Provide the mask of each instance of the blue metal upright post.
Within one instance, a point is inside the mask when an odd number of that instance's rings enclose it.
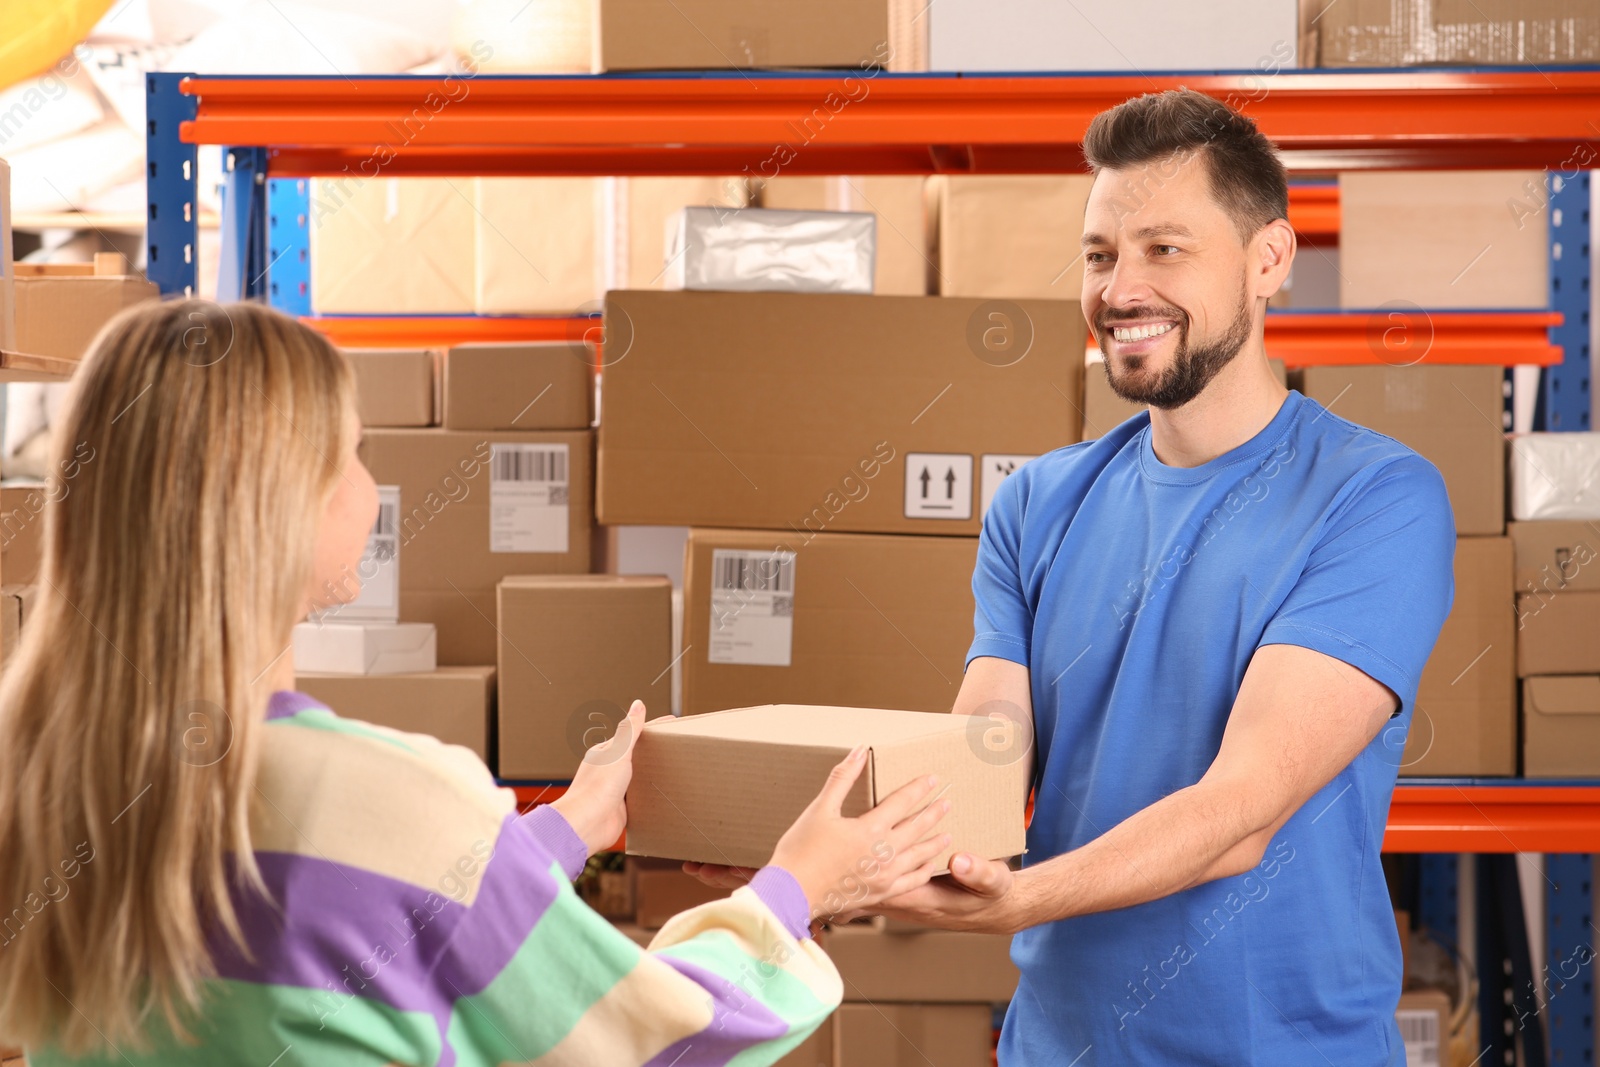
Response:
[[[268,263],[266,255],[266,190],[267,152],[265,148],[225,147],[223,151],[223,176],[220,244],[221,248],[217,291],[218,299],[228,301],[252,299],[264,294]]]
[[[1548,1006],[1549,1053],[1552,1067],[1586,1067],[1594,1064],[1594,993],[1593,970],[1595,966],[1592,917],[1592,857],[1587,854],[1547,854],[1546,876],[1551,886],[1547,893],[1546,916],[1546,960],[1543,973],[1534,978]]]
[[[1550,308],[1563,314],[1562,325],[1550,329],[1551,341],[1563,349],[1563,362],[1543,369],[1533,428],[1548,431],[1586,431],[1591,429],[1590,274],[1590,174],[1586,172],[1547,174],[1548,211],[1550,242]]]
[[[1460,936],[1458,921],[1458,857],[1454,854],[1424,854],[1419,857],[1418,883],[1419,895],[1419,922],[1422,927],[1448,942],[1452,948],[1459,948]]]
[[[309,178],[268,179],[267,192],[268,302],[274,307],[291,315],[302,316],[311,314],[309,252]]]
[[[181,122],[196,118],[197,98],[180,93],[179,82],[188,75],[177,73],[146,74],[147,166],[147,275],[163,295],[189,296],[197,291],[198,210],[197,203],[197,146],[183,143],[178,135]]]

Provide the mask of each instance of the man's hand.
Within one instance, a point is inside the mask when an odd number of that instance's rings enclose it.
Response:
[[[1025,890],[1004,861],[985,861],[964,853],[958,853],[951,859],[951,873],[931,880],[923,886],[885,901],[878,906],[840,917],[847,919],[869,914],[879,914],[942,929],[1001,934],[1013,934],[1027,925],[1020,898]]]
[[[569,823],[584,842],[590,856],[615,844],[626,827],[625,795],[631,779],[633,750],[645,721],[646,709],[642,701],[635,700],[610,739],[594,746],[587,751],[566,793],[550,803]]]

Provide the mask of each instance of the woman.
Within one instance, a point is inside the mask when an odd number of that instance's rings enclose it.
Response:
[[[56,444],[38,601],[0,692],[0,962],[0,1040],[25,1045],[32,1064],[430,1064],[524,1062],[597,1065],[772,1062],[805,1037],[842,999],[838,973],[806,934],[823,901],[848,884],[861,907],[925,882],[945,838],[934,830],[948,804],[927,804],[928,782],[909,784],[861,819],[840,818],[839,805],[864,763],[859,751],[839,765],[748,888],[674,918],[645,953],[579,902],[570,884],[590,854],[614,841],[626,822],[623,801],[644,709],[637,701],[602,758],[586,760],[564,798],[525,817],[467,749],[342,718],[293,689],[290,629],[309,612],[345,600],[378,506],[373,481],[360,462],[351,370],[322,336],[264,307],[187,301],[130,308],[107,325],[81,367]]]

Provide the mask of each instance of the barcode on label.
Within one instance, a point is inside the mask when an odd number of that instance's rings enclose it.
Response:
[[[567,482],[567,449],[494,448],[492,458],[491,480],[497,482]]]
[[[1439,1067],[1440,1061],[1439,1052],[1440,1030],[1437,1012],[1431,1011],[1402,1010],[1397,1012],[1396,1017],[1406,1051],[1406,1067]]]
[[[396,535],[398,511],[398,504],[385,501],[380,503],[378,514],[371,535],[376,538],[392,538]]]
[[[794,588],[794,560],[792,556],[761,557],[724,555],[718,554],[714,559],[713,589],[735,591],[792,593]]]

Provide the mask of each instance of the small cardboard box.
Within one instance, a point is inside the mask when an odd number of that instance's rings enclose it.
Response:
[[[376,429],[366,432],[360,455],[378,483],[399,486],[398,546],[405,563],[400,572],[400,619],[434,623],[438,629],[438,661],[449,666],[494,662],[498,651],[495,623],[497,582],[511,574],[587,573],[592,527],[592,431],[519,432]]]
[[[476,263],[474,305],[478,314],[567,314],[597,301],[604,293],[603,220],[606,201],[604,182],[592,177],[478,177],[473,184]]]
[[[1302,392],[1341,417],[1394,438],[1434,464],[1442,474],[1453,509],[1457,535],[1500,535],[1504,532],[1506,447],[1501,424],[1504,371],[1503,367],[1421,364],[1406,366],[1313,366],[1303,369]]]
[[[583,342],[516,344],[467,344],[450,347],[443,360],[443,426],[451,430],[584,430],[593,422],[594,377],[592,348]]]
[[[48,489],[42,484],[8,484],[0,487],[0,574],[7,584],[31,584],[36,580],[43,550],[44,509],[48,499]]]
[[[607,294],[603,414],[599,426],[598,520],[605,524],[692,525],[841,532],[979,534],[984,506],[1007,471],[1027,459],[1079,440],[1085,333],[1079,303],[828,294],[617,291]]]
[[[1457,539],[1454,563],[1454,601],[1422,674],[1399,772],[1404,775],[1514,775],[1516,771],[1516,693],[1514,649],[1517,642],[1512,600],[1512,548],[1509,538],[1470,537]]]
[[[1083,408],[1084,440],[1096,439],[1145,409],[1145,406],[1121,399],[1111,388],[1103,360],[1096,357],[1087,363]],[[1287,383],[1286,365],[1281,360],[1269,359],[1269,367],[1281,385]]]
[[[895,706],[924,712],[949,712],[958,694],[973,633],[972,576],[977,556],[977,539],[826,533],[805,537],[782,533],[692,528],[684,554],[685,649],[681,658],[684,715],[771,701],[795,704],[850,706]]]
[[[934,201],[932,243],[937,264],[937,292],[946,296],[1021,299],[1080,300],[1083,255],[1080,248],[1085,208],[1093,179],[1092,175],[953,175],[933,177],[927,186]]]
[[[832,1067],[982,1067],[991,1062],[992,1038],[992,1008],[986,1004],[904,1004],[886,1005],[846,1003],[835,1014],[836,1051]]]
[[[670,668],[672,661],[671,582],[663,576],[580,575],[508,576],[497,587],[500,694],[498,712],[499,772],[504,779],[563,780],[573,777],[587,749],[609,738],[635,698],[644,701],[649,717],[671,715]]]
[[[1523,683],[1523,776],[1528,777],[1589,777],[1600,774],[1600,675],[1567,675],[1524,678]]]
[[[876,259],[872,292],[881,295],[926,295],[931,267],[923,175],[822,176],[784,176],[761,181],[759,194],[763,207],[797,210],[851,211],[872,212],[876,217]]]
[[[344,353],[355,372],[359,415],[364,427],[391,427],[418,428],[432,425],[435,417],[436,372],[437,354],[427,349],[345,349]]]
[[[1584,674],[1600,672],[1600,592],[1568,589],[1551,594],[1538,592],[1516,596],[1516,623],[1517,673],[1519,677],[1560,674]]]
[[[1600,61],[1600,14],[1589,0],[1472,0],[1463,4],[1405,0],[1351,3],[1337,0],[1308,0],[1301,15],[1319,40],[1318,55],[1307,57],[1302,65],[1328,67],[1411,67],[1436,64],[1469,66],[1502,65],[1543,66]]]
[[[888,0],[813,0],[801,6],[784,0],[599,0],[596,11],[598,25],[595,71],[779,68],[881,68],[888,62]],[[830,98],[847,106],[851,87],[843,86]],[[833,105],[819,100],[820,114],[831,117]]]
[[[679,861],[663,861],[637,857],[627,857],[628,874],[633,886],[635,911],[634,920],[643,929],[658,929],[675,915],[707,902],[728,897],[729,891],[709,886],[684,872]]]
[[[21,632],[37,593],[37,585],[7,584],[0,587],[0,663],[9,660],[16,650],[21,637]]]
[[[429,623],[365,622],[329,622],[317,620],[298,623],[293,630],[293,654],[297,668],[312,672],[351,675],[371,675],[430,672],[437,667],[437,643],[435,626]]]
[[[1518,593],[1551,595],[1559,591],[1600,591],[1600,521],[1549,520],[1545,521],[1513,521],[1508,523],[1507,532],[1513,543],[1515,555],[1514,585]]]
[[[474,312],[476,214],[471,186],[459,179],[411,177],[353,178],[344,176],[311,179],[309,224],[311,304],[317,314],[344,313],[457,314]]]
[[[158,286],[131,272],[124,257],[114,253],[96,254],[94,265],[15,264],[15,350],[31,354],[81,360],[99,331],[110,318],[131,305],[160,299]]]
[[[490,727],[495,687],[495,669],[491,666],[447,666],[425,673],[358,676],[319,674],[296,670],[296,687],[343,716],[408,732],[429,734],[446,743],[466,746],[488,763]]]
[[[768,705],[649,722],[638,741],[629,793],[627,847],[630,854],[754,867],[766,865],[778,840],[821,789],[830,770],[858,743],[871,747],[868,763],[842,806],[845,816],[860,815],[904,784],[922,775],[937,774],[953,808],[940,824],[954,844],[935,861],[944,866],[956,850],[996,859],[1023,852],[1028,760],[1010,752],[995,752],[986,746],[984,732],[996,725],[986,718],[850,707]]]
[[[1448,1062],[1449,1036],[1447,1026],[1452,1010],[1450,997],[1442,991],[1427,989],[1402,993],[1397,1006],[1396,1019],[1404,1045],[1404,1062],[1409,1065],[1442,1064]]]
[[[931,929],[905,933],[884,931],[877,923],[851,923],[830,927],[826,947],[843,980],[845,1002],[1003,1003],[1014,994],[1020,974],[1010,957],[1010,936]]]
[[[1493,170],[1489,171],[1346,171],[1340,175],[1340,224],[1339,247],[1340,305],[1345,308],[1378,309],[1372,329],[1378,334],[1393,324],[1385,311],[1417,313],[1445,309],[1484,308],[1547,308],[1549,301],[1549,213],[1543,206],[1545,175],[1538,171]],[[1426,331],[1424,315],[1411,328]],[[1487,413],[1499,417],[1498,405]]]

